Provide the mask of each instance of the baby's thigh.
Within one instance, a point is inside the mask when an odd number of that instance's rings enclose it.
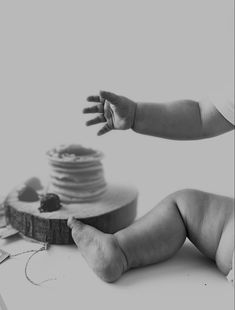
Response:
[[[219,244],[216,255],[216,262],[218,267],[224,274],[228,274],[232,267],[232,260],[234,249],[234,200],[231,207],[231,205],[228,206],[229,209],[222,232]]]
[[[228,262],[231,258],[231,254],[233,246],[233,240],[234,236],[233,231],[233,222],[234,202],[231,198],[195,190],[185,190],[180,192],[177,198],[177,203],[185,223],[189,239],[196,245],[199,250],[212,259],[216,260],[218,266],[225,274],[228,268]]]

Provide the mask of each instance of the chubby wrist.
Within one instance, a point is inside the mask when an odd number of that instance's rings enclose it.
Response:
[[[130,128],[134,130],[136,116],[137,106],[138,104],[135,102],[133,102],[132,107],[133,105],[132,112],[132,120]]]

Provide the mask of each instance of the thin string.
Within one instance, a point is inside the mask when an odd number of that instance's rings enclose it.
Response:
[[[35,252],[35,250],[29,250],[21,252],[14,254],[10,254],[10,257],[14,257],[24,254],[32,252]]]
[[[31,260],[33,256],[37,254],[42,251],[46,251],[48,249],[48,245],[46,242],[42,247],[37,250],[30,250],[10,255],[10,257],[15,257],[23,254],[32,253],[27,260],[25,265],[24,272],[26,279],[32,284],[36,286],[39,286],[46,282],[54,280],[56,280],[56,278],[50,278],[37,283],[31,278],[30,277],[28,273],[28,267]]]
[[[51,280],[56,280],[56,278],[50,278],[37,283],[37,282],[34,281],[29,277],[28,272],[28,267],[29,263],[33,256],[40,252],[41,251],[43,251],[47,249],[44,245],[43,247],[33,252],[35,253],[31,254],[26,263],[24,273],[25,271],[25,276],[28,281],[32,284],[36,286],[39,286],[46,282],[53,281]]]
[[[39,244],[43,244],[43,246],[39,249],[42,250],[47,250],[49,246],[49,244],[48,243],[44,243],[38,242],[32,239],[27,238],[27,240],[28,240],[35,243]],[[15,257],[23,254],[27,254],[28,253],[38,251],[36,250],[26,250],[28,251],[24,251],[13,254],[10,254],[10,257]]]

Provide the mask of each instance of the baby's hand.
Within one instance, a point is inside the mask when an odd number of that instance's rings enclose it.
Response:
[[[107,123],[98,131],[98,135],[102,135],[114,129],[125,130],[133,127],[135,119],[135,115],[137,104],[129,99],[128,98],[104,91],[100,91],[100,96],[89,96],[87,99],[88,102],[94,102],[98,104],[84,109],[82,113],[99,113],[99,115],[91,120],[87,121],[86,125],[88,126],[100,123]]]

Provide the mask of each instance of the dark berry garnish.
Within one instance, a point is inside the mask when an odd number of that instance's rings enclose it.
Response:
[[[28,186],[25,186],[24,188],[20,190],[18,194],[18,198],[20,201],[29,202],[35,202],[39,200],[39,197],[36,191],[32,188]]]
[[[47,193],[46,195],[42,196],[40,200],[40,204],[39,211],[42,212],[52,212],[57,210],[61,208],[60,199],[58,195],[51,193]]]

